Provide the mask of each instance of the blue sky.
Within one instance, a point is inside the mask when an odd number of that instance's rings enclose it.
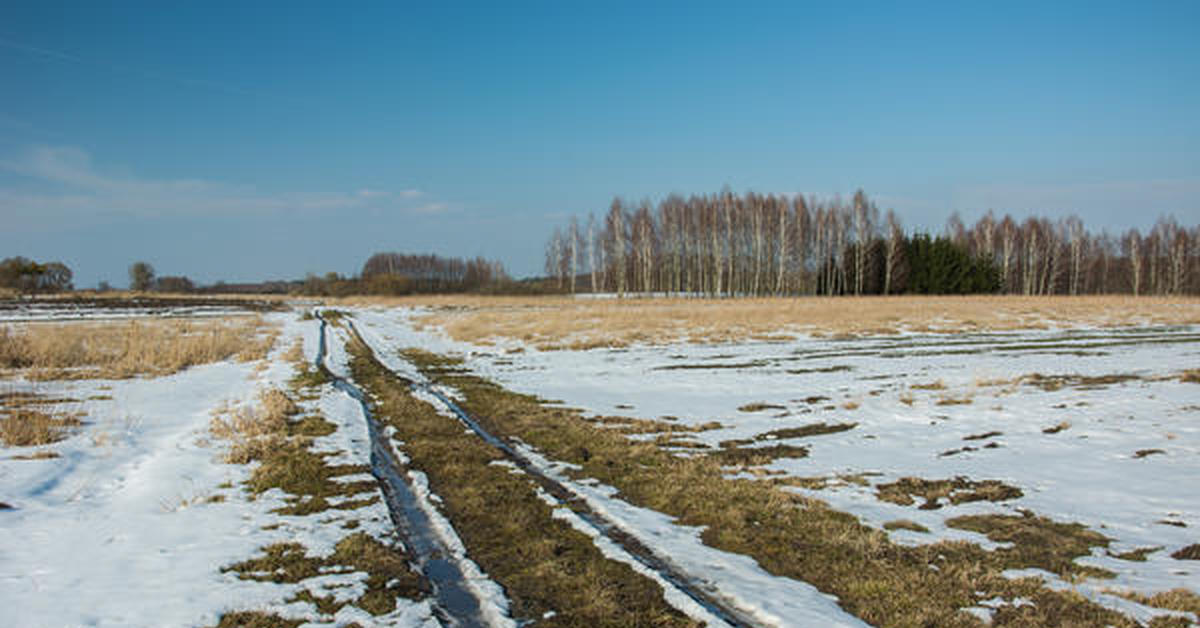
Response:
[[[202,282],[302,277],[306,272],[355,274],[371,252],[391,250],[499,258],[517,276],[539,273],[546,236],[569,215],[603,211],[613,197],[658,199],[670,193],[709,193],[729,184],[734,190],[847,197],[861,186],[884,208],[895,208],[909,227],[938,229],[953,210],[970,219],[989,208],[1019,216],[1079,214],[1091,228],[1145,227],[1165,212],[1193,225],[1200,216],[1200,2],[546,3],[9,2],[0,5],[0,253],[63,261],[76,271],[77,286],[125,285],[130,262],[147,259],[163,274],[184,274]]]

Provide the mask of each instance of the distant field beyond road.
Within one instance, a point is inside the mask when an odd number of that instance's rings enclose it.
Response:
[[[383,301],[379,303],[428,306],[435,309],[419,321],[425,325],[441,327],[455,339],[469,342],[518,340],[548,349],[685,341],[701,343],[775,338],[799,335],[830,336],[888,335],[905,332],[1001,331],[1027,329],[1200,324],[1200,299],[1111,296],[1087,297],[938,296],[737,299],[643,298],[615,299],[579,298],[496,298],[445,296]]]

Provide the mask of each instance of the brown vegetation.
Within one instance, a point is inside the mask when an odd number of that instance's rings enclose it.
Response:
[[[418,320],[423,325],[440,327],[456,339],[469,342],[520,341],[546,349],[580,349],[682,341],[710,343],[748,340],[764,334],[869,335],[891,334],[901,330],[953,332],[964,330],[1009,330],[1080,325],[1117,326],[1151,324],[1200,324],[1200,300],[1192,298],[1056,297],[986,296],[966,297],[901,297],[775,298],[728,300],[698,299],[571,299],[558,297],[530,298],[446,296],[403,299],[358,299],[358,303],[430,307],[430,311]]]
[[[262,359],[273,344],[277,332],[258,317],[236,317],[223,320],[165,320],[94,323],[39,323],[10,328],[0,326],[0,369],[21,369],[23,374],[34,379],[62,379],[127,378],[142,375],[159,376],[174,373],[192,366],[230,359],[246,361]]]
[[[1023,493],[1020,489],[995,480],[973,481],[961,476],[947,480],[927,480],[919,478],[905,477],[895,482],[877,485],[877,497],[881,500],[901,505],[910,505],[914,503],[913,497],[922,497],[925,501],[919,508],[929,510],[941,508],[944,500],[952,505],[980,501],[998,502],[1022,497]]]
[[[534,485],[526,477],[511,473],[508,467],[493,464],[502,456],[455,421],[438,414],[430,405],[411,396],[406,385],[391,376],[372,360],[361,345],[352,348],[354,377],[377,401],[374,410],[379,419],[394,428],[411,466],[424,472],[473,560],[506,591],[514,617],[537,620],[538,626],[690,626],[695,624],[664,601],[660,587],[625,564],[605,558],[590,538],[552,515],[553,508],[539,496]],[[594,431],[624,440],[625,436],[612,428],[593,426]],[[590,457],[591,443],[577,442],[577,456]],[[655,443],[641,443],[638,448],[657,452]]]
[[[730,477],[720,461],[709,456],[679,455],[595,426],[571,410],[546,407],[536,398],[507,391],[487,381],[461,371],[454,360],[413,350],[405,355],[431,377],[456,389],[464,398],[461,404],[494,434],[519,439],[551,458],[579,466],[568,474],[615,487],[625,501],[671,515],[682,525],[702,527],[702,541],[715,548],[751,556],[769,573],[800,579],[838,597],[841,607],[871,623],[882,626],[979,626],[979,619],[959,610],[994,597],[1029,599],[1032,605],[1000,607],[993,625],[1106,625],[1133,627],[1135,621],[1098,605],[1075,593],[1051,590],[1038,579],[1010,579],[1001,574],[1005,569],[1037,567],[1073,578],[1108,575],[1073,562],[1108,540],[1079,526],[1033,517],[1016,525],[1002,520],[959,518],[958,526],[1006,538],[1014,547],[988,552],[971,543],[943,541],[911,548],[891,543],[885,532],[864,525],[855,518],[787,490],[786,484]]]
[[[81,425],[80,419],[73,416],[55,416],[34,410],[20,409],[7,414],[0,422],[0,441],[7,446],[18,447],[25,447],[50,444],[64,439],[71,428]]]

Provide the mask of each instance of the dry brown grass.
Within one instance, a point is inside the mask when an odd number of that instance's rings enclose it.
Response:
[[[82,425],[83,413],[63,408],[62,404],[73,403],[73,399],[48,397],[34,392],[13,392],[0,395],[0,444],[12,447],[29,447],[51,444],[67,438],[74,429]],[[49,458],[53,452],[38,452],[20,457],[29,460]]]
[[[1109,593],[1123,597],[1144,605],[1163,609],[1194,613],[1200,617],[1200,595],[1186,589],[1179,588],[1149,596],[1134,591],[1122,590],[1108,590]]]
[[[50,444],[64,439],[72,428],[82,425],[76,416],[56,416],[35,410],[16,409],[0,420],[0,442],[7,446],[16,447],[26,447]]]
[[[460,423],[438,414],[432,406],[411,396],[408,389],[365,356],[365,349],[355,343],[352,348],[355,379],[377,401],[373,409],[382,422],[396,428],[395,438],[402,440],[408,466],[425,472],[433,492],[439,496],[444,514],[450,518],[473,560],[506,591],[515,620],[544,626],[693,626],[698,625],[664,602],[661,587],[623,563],[606,558],[591,539],[552,514],[553,510],[538,494],[526,477],[513,474],[508,468],[493,464],[502,457],[491,447],[462,427]],[[623,441],[625,436],[609,428],[590,428]],[[639,444],[646,451],[658,450],[654,443]],[[586,456],[587,447],[580,446],[581,454]]]
[[[681,524],[702,528],[701,541],[715,548],[753,557],[766,572],[805,581],[838,598],[841,607],[876,626],[981,626],[979,619],[958,610],[998,596],[1008,599],[1026,597],[1032,604],[998,610],[993,625],[1030,626],[1138,626],[1134,620],[1099,606],[1074,592],[1053,591],[1038,578],[1010,579],[1002,574],[1007,569],[1038,567],[1070,579],[1110,576],[1107,572],[1075,563],[1076,558],[1091,554],[1092,546],[1107,546],[1107,539],[1076,524],[1054,522],[1040,517],[958,518],[951,525],[983,533],[1012,545],[992,552],[962,541],[945,541],[911,547],[892,543],[886,533],[812,499],[785,490],[787,484],[729,477],[723,461],[711,456],[679,456],[646,441],[631,441],[622,434],[596,427],[573,410],[545,406],[538,399],[504,390],[495,384],[464,372],[456,360],[413,350],[404,354],[434,380],[454,387],[464,398],[460,405],[500,438],[518,438],[548,457],[575,465],[569,476],[591,478],[617,489],[623,500],[667,514]],[[978,482],[969,493],[985,488]]]
[[[287,395],[278,389],[267,389],[260,394],[258,406],[252,407],[237,407],[220,412],[210,421],[210,433],[216,438],[230,442],[230,450],[224,458],[227,463],[242,464],[265,457],[285,444],[288,433],[288,418],[298,413],[299,409]]]
[[[265,358],[279,331],[268,325],[259,317],[232,317],[224,320],[161,320],[95,323],[39,323],[0,328],[0,369],[17,369],[32,379],[60,379],[127,378],[143,375],[159,376],[174,373],[192,366],[230,359],[248,361]]]
[[[355,299],[356,304],[433,307],[434,311],[419,320],[426,325],[443,327],[455,339],[476,342],[511,338],[546,348],[585,348],[674,341],[714,342],[743,340],[783,333],[849,337],[895,333],[901,330],[946,332],[1019,329],[1082,325],[1117,326],[1140,324],[1200,324],[1200,299],[1105,296],[1085,297],[955,296],[925,297],[819,297],[747,299],[573,299],[561,297],[525,298],[511,297],[433,296],[396,299]]]

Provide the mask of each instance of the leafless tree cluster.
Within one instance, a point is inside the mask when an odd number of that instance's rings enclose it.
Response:
[[[861,189],[849,201],[748,193],[737,195],[726,189],[714,195],[670,196],[655,205],[646,200],[635,205],[616,198],[602,218],[590,214],[583,225],[573,216],[565,228],[556,228],[545,249],[545,270],[562,292],[665,293],[716,296],[751,296],[797,294],[893,294],[906,292],[907,252],[911,240],[893,210],[883,214]],[[970,256],[992,262],[1000,272],[1002,292],[1031,295],[1110,293],[1155,294],[1200,294],[1200,227],[1185,227],[1165,217],[1146,235],[1133,229],[1117,237],[1089,232],[1077,216],[1064,219],[1030,218],[1020,222],[1007,215],[998,220],[991,211],[969,227],[954,213],[947,222],[944,236]]]
[[[435,255],[418,255],[395,253],[376,253],[366,261],[361,272],[361,280],[366,283],[379,283],[385,279],[400,279],[408,285],[408,291],[421,292],[450,292],[475,290],[502,280],[507,280],[507,275],[501,263],[479,258],[470,260],[442,257]]]
[[[990,257],[1000,270],[1002,283],[1007,293],[1031,295],[1061,294],[1065,295],[1125,293],[1136,295],[1179,295],[1200,293],[1200,226],[1182,226],[1172,217],[1161,217],[1146,234],[1132,228],[1116,236],[1104,231],[1093,233],[1086,229],[1081,219],[1073,215],[1057,221],[1033,216],[1019,222],[1007,214],[998,219],[989,211],[968,229],[954,215],[948,223],[948,235],[975,254]]]
[[[589,216],[584,227],[573,217],[566,229],[556,229],[546,248],[546,271],[564,292],[656,292],[718,296],[748,296],[794,294],[858,294],[890,291],[897,279],[904,234],[896,217],[890,211],[882,223],[876,206],[859,190],[849,203],[754,193],[736,195],[726,189],[717,194],[687,197],[671,196],[654,206],[647,201],[634,206],[616,198],[603,218]],[[877,252],[876,242],[882,243],[882,253]]]

